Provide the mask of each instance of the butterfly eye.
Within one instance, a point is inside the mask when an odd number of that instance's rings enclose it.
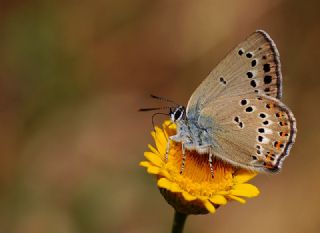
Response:
[[[179,108],[174,114],[174,118],[175,120],[179,119],[179,118],[181,114],[181,110]]]
[[[179,106],[181,107],[176,108],[174,112],[171,114],[171,118],[174,122],[181,119],[183,117],[184,111],[184,107]]]

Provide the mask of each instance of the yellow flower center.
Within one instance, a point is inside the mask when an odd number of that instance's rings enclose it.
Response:
[[[171,143],[171,146],[169,155],[168,160],[164,167],[167,171],[171,174],[172,182],[179,184],[180,188],[189,193],[193,195],[200,196],[210,196],[218,193],[222,191],[226,191],[230,189],[233,185],[233,176],[235,169],[231,165],[227,164],[222,161],[218,159],[213,159],[214,178],[211,173],[207,154],[199,154],[194,151],[186,151],[186,159],[185,168],[182,174],[180,174],[182,161],[181,143]]]

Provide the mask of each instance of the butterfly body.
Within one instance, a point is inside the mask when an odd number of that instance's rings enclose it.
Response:
[[[263,31],[256,31],[227,55],[199,86],[192,95],[189,100],[186,110],[181,106],[173,113],[171,120],[177,124],[177,134],[169,138],[182,144],[183,159],[182,170],[185,162],[185,150],[194,150],[201,154],[209,154],[209,162],[215,156],[233,165],[256,171],[273,172],[279,171],[283,161],[289,153],[296,136],[296,121],[290,109],[280,101],[282,93],[282,80],[278,50],[269,35]],[[167,152],[170,147],[168,141]]]
[[[181,142],[185,144],[184,145],[185,149],[191,150],[195,150],[200,154],[208,154],[210,149],[214,144],[212,140],[212,135],[213,133],[212,128],[205,128],[200,126],[197,121],[196,121],[192,119],[184,119],[186,120],[181,120],[176,122],[177,126],[177,134],[172,137],[171,139],[177,142]]]

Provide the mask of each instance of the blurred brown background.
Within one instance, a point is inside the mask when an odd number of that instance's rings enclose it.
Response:
[[[151,114],[137,112],[137,108],[159,105],[147,97],[151,93],[165,96],[185,105],[194,89],[227,52],[256,29],[263,29],[270,33],[280,50],[284,80],[284,101],[293,111],[297,119],[298,129],[297,140],[281,174],[275,176],[260,175],[253,181],[261,190],[261,196],[248,201],[246,205],[232,203],[218,210],[215,215],[193,216],[188,219],[185,232],[275,232],[320,232],[320,185],[319,176],[320,154],[320,124],[319,120],[320,82],[319,74],[320,62],[320,1],[294,1],[290,0],[260,1],[167,0],[157,1],[148,0],[42,1],[0,1],[0,225],[0,233],[49,233],[122,232],[129,233],[170,232],[173,211],[157,191],[154,179],[138,166],[151,139]]]

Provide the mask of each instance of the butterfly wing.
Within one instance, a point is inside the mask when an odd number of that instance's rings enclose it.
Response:
[[[271,172],[278,171],[281,167],[282,162],[289,153],[291,147],[295,140],[296,132],[296,121],[291,111],[282,103],[277,98],[251,94],[244,97],[237,96],[220,98],[213,101],[200,111],[198,122],[201,128],[208,129],[212,137],[212,141],[208,143],[212,145],[212,151],[214,155],[226,161],[238,166],[254,170]]]
[[[268,34],[263,31],[256,31],[227,55],[212,71],[208,76],[193,93],[187,105],[187,116],[190,118],[196,118],[197,113],[213,99],[225,96],[232,96],[247,95],[252,93],[268,95],[277,98],[281,97],[282,90],[281,85],[282,81],[280,67],[279,53],[274,43]]]

